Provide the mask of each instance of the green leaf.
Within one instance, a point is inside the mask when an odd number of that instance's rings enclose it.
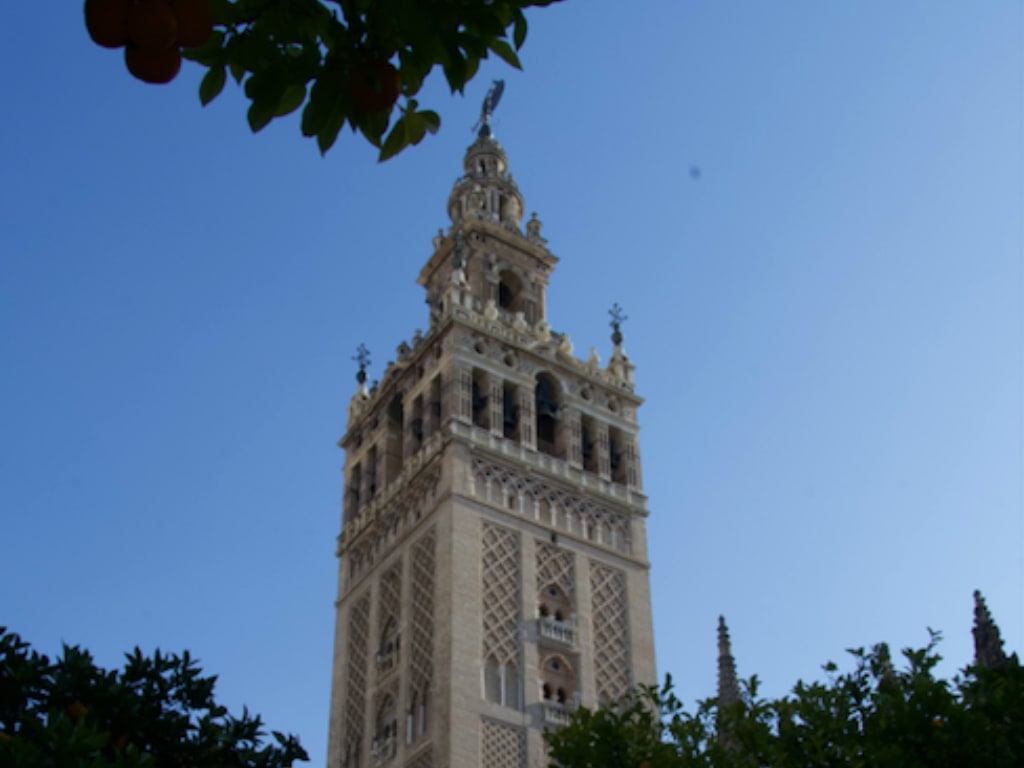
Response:
[[[426,128],[431,134],[435,134],[439,130],[441,122],[439,115],[435,111],[429,110],[425,110],[418,113],[422,118],[426,126]]]
[[[221,93],[226,82],[226,71],[225,67],[221,66],[209,70],[203,78],[199,87],[199,95],[201,103],[204,107],[208,104]]]
[[[309,99],[302,115],[301,128],[303,135],[312,137],[319,134],[333,112],[337,110],[341,112],[343,121],[345,113],[339,102],[340,84],[339,77],[334,73],[325,72],[317,78],[310,89]]]
[[[406,125],[406,138],[407,144],[416,145],[421,142],[425,135],[427,130],[427,125],[421,113],[409,112],[404,118]]]
[[[406,116],[397,121],[385,141],[379,155],[378,161],[382,162],[396,155],[409,144],[406,128],[407,127]]]
[[[506,40],[500,38],[496,38],[490,42],[489,48],[510,65],[517,69],[523,69],[516,53]]]
[[[517,9],[514,20],[513,37],[513,43],[517,51],[521,48],[527,36],[528,25],[525,17],[521,10]]]
[[[303,84],[295,84],[287,87],[278,104],[274,116],[278,117],[286,115],[294,111],[300,107],[305,100],[306,94],[306,86]]]
[[[242,81],[247,71],[243,65],[238,60],[231,60],[228,65],[232,76],[237,84],[241,84]]]
[[[224,64],[225,53],[223,48],[224,34],[219,30],[214,30],[207,42],[199,48],[181,50],[183,58],[194,61],[208,67],[218,66]]]
[[[316,135],[318,146],[322,155],[326,154],[336,140],[338,134],[344,125],[346,118],[345,112],[338,107],[329,112]]]
[[[252,103],[247,113],[247,118],[251,129],[253,133],[257,133],[269,123],[273,118],[275,114],[275,105],[261,100]]]

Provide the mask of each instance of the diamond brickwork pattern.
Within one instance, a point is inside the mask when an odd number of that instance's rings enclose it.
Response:
[[[401,578],[401,560],[384,573],[380,581],[377,623],[377,633],[378,641],[383,638],[390,619],[396,626],[400,624]]]
[[[484,719],[481,725],[481,768],[525,768],[526,748],[526,734],[524,728],[511,726]]]
[[[371,506],[376,505],[351,525],[355,528],[340,545],[349,560],[350,578],[354,579],[374,565],[380,557],[389,553],[402,532],[413,527],[433,509],[441,473],[441,466],[437,462],[430,470],[426,470],[411,483],[388,500],[387,504],[375,500]]]
[[[631,688],[631,672],[629,662],[629,632],[625,573],[621,570],[591,561],[590,566],[590,580],[592,599],[593,637],[595,680],[599,702],[619,701]]]
[[[577,535],[581,535],[595,544],[626,553],[632,552],[630,518],[628,513],[615,510],[570,490],[524,474],[509,467],[474,457],[473,462],[474,485],[472,490],[477,498],[505,510],[515,508],[525,515]]]
[[[520,647],[520,537],[518,533],[489,523],[483,523],[482,574],[483,659],[491,657],[500,665],[509,664],[519,667]]]
[[[554,545],[538,540],[536,545],[537,561],[537,588],[538,592],[551,585],[558,586],[569,599],[571,603],[575,606],[575,590],[574,559],[571,553]]]
[[[436,535],[433,525],[415,544],[412,551],[412,579],[410,677],[411,690],[410,701],[421,698],[429,688],[433,671],[433,652],[436,550]]]
[[[347,686],[346,692],[344,750],[346,755],[353,756],[358,755],[365,728],[365,709],[367,682],[367,663],[369,631],[370,596],[366,593],[351,606],[348,625],[349,629],[348,649]]]
[[[419,753],[406,763],[406,768],[433,768],[433,760],[432,751],[429,747],[420,753]]]

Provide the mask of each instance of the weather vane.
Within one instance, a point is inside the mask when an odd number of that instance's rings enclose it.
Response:
[[[610,325],[613,329],[612,340],[616,346],[621,345],[623,338],[621,331],[621,326],[628,318],[619,304],[616,301],[608,313],[611,318]]]
[[[370,352],[364,343],[359,344],[356,354],[351,359],[359,364],[359,369],[356,375],[356,379],[360,386],[364,385],[368,377],[366,371],[367,367],[370,363]]]
[[[504,81],[500,79],[493,81],[492,85],[486,94],[482,106],[480,120],[474,125],[472,130],[480,129],[481,134],[489,133],[488,125],[491,117],[501,98],[504,88]]]

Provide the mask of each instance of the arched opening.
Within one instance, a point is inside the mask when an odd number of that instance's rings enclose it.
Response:
[[[556,457],[560,457],[558,441],[558,422],[561,410],[560,387],[554,377],[547,373],[541,373],[537,378],[535,391],[536,447],[540,451]]]
[[[400,637],[398,624],[394,617],[389,617],[385,623],[383,631],[381,635],[376,658],[377,672],[382,675],[388,673],[397,666],[400,648]]]
[[[409,419],[408,452],[409,456],[413,456],[422,447],[425,435],[423,409],[423,397],[420,395],[413,399],[410,421]]]
[[[373,764],[378,765],[389,760],[395,756],[397,744],[397,717],[395,699],[388,693],[382,700],[377,710],[374,729],[373,750]]]
[[[474,368],[472,378],[472,420],[474,425],[489,430],[489,385],[487,373]]]
[[[550,617],[557,621],[567,621],[574,611],[570,600],[561,587],[551,584],[542,589],[539,595],[539,612],[542,617]]]
[[[501,670],[496,658],[493,656],[488,656],[484,664],[484,679],[483,683],[485,700],[500,704],[502,703],[502,691]]]
[[[630,455],[631,447],[630,438],[620,430],[613,427],[609,429],[609,462],[612,481],[625,485],[630,484]]]
[[[596,421],[591,416],[583,415],[581,419],[581,445],[584,470],[595,474],[599,473],[599,461],[598,428]]]
[[[549,639],[568,646],[575,646],[576,632],[574,607],[569,597],[562,588],[554,584],[549,584],[541,590],[538,596],[539,630],[540,637]]]
[[[431,380],[429,388],[426,417],[427,423],[426,436],[429,436],[440,430],[442,417],[441,377],[438,375]]]
[[[388,484],[398,478],[403,464],[403,443],[404,407],[401,394],[396,394],[388,405],[386,415],[385,460],[385,480]]]
[[[352,519],[359,513],[362,478],[361,464],[357,463],[350,469],[346,496],[345,523]]]
[[[499,273],[498,293],[497,302],[499,307],[509,312],[522,311],[523,283],[519,276],[510,270],[504,270]]]
[[[558,654],[546,657],[541,666],[541,695],[546,703],[562,706],[570,705],[575,701],[576,691],[576,684],[574,671],[572,666],[565,656]]]
[[[377,490],[377,463],[378,455],[377,446],[374,445],[369,448],[366,458],[366,472],[365,476],[366,484],[366,500],[367,502],[373,498]]]
[[[520,685],[518,669],[515,663],[509,662],[504,665],[500,664],[493,655],[487,657],[484,663],[483,678],[484,698],[488,701],[507,707],[520,710]]]
[[[519,395],[518,388],[513,384],[507,381],[503,383],[503,436],[507,439],[518,439],[519,435]]]

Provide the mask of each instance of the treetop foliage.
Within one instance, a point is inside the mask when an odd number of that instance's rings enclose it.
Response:
[[[828,768],[958,768],[969,766],[1016,768],[1024,764],[1024,669],[1014,659],[1000,668],[969,666],[951,680],[936,678],[938,632],[923,649],[903,649],[901,666],[893,661],[887,644],[849,650],[854,668],[843,673],[835,663],[825,664],[826,682],[797,683],[791,694],[777,699],[761,698],[756,676],[742,685],[740,701],[721,709],[714,698],[701,701],[693,712],[687,711],[672,690],[671,677],[661,686],[641,686],[625,702],[592,710],[580,707],[566,727],[548,733],[552,766],[563,768]]]
[[[274,744],[265,744],[261,719],[245,710],[237,718],[215,702],[213,695],[216,676],[204,676],[190,653],[145,655],[137,648],[126,657],[123,669],[110,671],[97,667],[88,651],[64,645],[62,656],[53,660],[31,649],[20,637],[0,626],[0,764],[6,768],[287,768],[295,762],[309,759],[296,737],[274,731]]]

